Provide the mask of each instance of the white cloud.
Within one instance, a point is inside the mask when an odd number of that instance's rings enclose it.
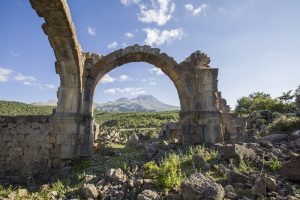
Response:
[[[49,89],[55,89],[57,87],[53,84],[45,84],[45,87]]]
[[[162,25],[166,24],[172,17],[173,12],[174,14],[175,8],[175,3],[171,0],[152,0],[152,2],[151,6],[147,6],[143,4],[140,4],[140,13],[138,14],[138,18],[141,22],[148,23],[155,23],[158,25]]]
[[[118,80],[122,82],[132,80],[128,75],[120,75]]]
[[[137,4],[141,1],[139,0],[120,0],[120,1],[123,5],[128,6],[131,4]]]
[[[162,69],[154,67],[152,69],[151,67],[148,71],[152,74],[161,75],[165,74],[160,70]]]
[[[8,81],[8,80],[21,82],[25,85],[34,87],[38,89],[54,89],[57,87],[53,84],[47,84],[39,83],[37,79],[32,76],[29,76],[18,73],[15,76],[15,72],[13,70],[6,68],[1,68],[0,66],[0,81]]]
[[[125,37],[129,39],[132,38],[134,38],[134,34],[130,32],[128,32],[124,34]]]
[[[15,57],[19,57],[20,55],[17,53],[13,51],[9,51],[9,54]]]
[[[174,13],[176,5],[175,4],[172,0],[151,0],[151,3],[149,4],[142,3],[141,2],[140,0],[121,0],[122,5],[128,6],[132,4],[135,4],[139,6],[138,20],[144,23],[155,23],[158,25],[163,25],[167,23],[172,17],[173,12]]]
[[[10,76],[13,72],[13,70],[6,68],[1,68],[0,66],[0,82],[3,82],[8,81]]]
[[[160,30],[155,28],[151,29],[152,28],[147,28],[142,30],[145,31],[147,35],[147,36],[144,42],[149,45],[161,45],[167,43],[171,43],[175,40],[179,40],[183,37],[184,33],[183,29],[181,28],[177,29],[167,30],[160,31]]]
[[[28,81],[24,81],[23,84],[25,85],[34,87],[41,90],[50,89],[51,89],[51,90],[56,88],[57,87],[53,84],[44,84],[33,82]]]
[[[27,76],[20,73],[18,73],[14,78],[14,80],[19,81],[36,81],[37,79],[32,76]]]
[[[205,9],[209,7],[209,4],[202,4],[198,7],[197,8],[195,7],[191,4],[186,4],[185,7],[186,10],[192,13],[192,15],[197,15],[204,11]]]
[[[153,81],[148,84],[152,85],[150,86],[157,85],[157,82]]]
[[[116,79],[112,77],[108,74],[105,74],[100,81],[100,83],[104,83],[103,84],[107,83],[111,83],[115,81]]]
[[[87,28],[88,34],[93,36],[96,35],[96,29],[93,27],[88,26]]]
[[[128,87],[126,88],[112,88],[104,90],[104,93],[109,94],[115,94],[119,93],[123,94],[136,95],[144,94],[147,92],[142,88],[134,88]]]
[[[119,44],[115,41],[113,41],[113,42],[107,45],[107,48],[111,49],[115,49],[118,45]]]
[[[226,13],[226,10],[220,7],[219,6],[218,11],[222,14]]]

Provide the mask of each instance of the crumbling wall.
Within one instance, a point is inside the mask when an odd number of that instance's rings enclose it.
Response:
[[[52,164],[51,161],[51,149],[54,147],[55,139],[52,128],[52,116],[0,116],[0,177],[2,181],[18,183],[28,183],[28,181],[36,180],[40,180],[42,181],[47,179]]]
[[[222,112],[222,123],[224,142],[229,143],[248,142],[252,142],[254,139],[253,132],[247,130],[247,122],[246,118],[242,118],[238,116],[238,114],[231,111],[230,112],[230,108],[225,99],[222,98],[221,92],[218,92],[218,96],[219,106]]]

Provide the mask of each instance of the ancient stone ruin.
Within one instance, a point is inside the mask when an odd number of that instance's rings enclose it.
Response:
[[[28,150],[37,153],[32,163],[28,161],[28,166],[38,165],[35,169],[47,167],[52,168],[60,167],[63,160],[92,157],[92,149],[94,137],[93,98],[95,87],[104,75],[118,66],[133,62],[145,62],[160,68],[170,79],[174,84],[177,90],[181,106],[179,126],[181,142],[185,144],[212,144],[225,141],[234,142],[242,140],[247,134],[245,130],[246,124],[244,120],[238,118],[236,114],[231,113],[229,108],[218,89],[218,69],[210,66],[210,58],[204,53],[197,51],[193,53],[183,61],[178,63],[170,56],[165,53],[161,53],[159,49],[148,46],[135,45],[120,49],[104,56],[91,53],[83,53],[77,38],[75,29],[66,0],[30,0],[32,6],[39,16],[45,19],[45,23],[41,26],[47,36],[56,58],[55,66],[56,72],[60,77],[60,86],[57,92],[58,101],[56,109],[51,119],[51,124],[46,118],[47,123],[41,124],[40,118],[32,119],[22,118],[22,123],[19,118],[1,121],[1,127],[13,126],[10,130],[1,128],[1,154],[7,149],[14,148],[13,155],[1,155],[1,161],[5,165],[9,163],[8,167],[18,166],[8,160],[17,154],[17,148],[21,151],[26,151],[23,144],[28,140],[15,139],[19,137],[32,137],[34,132],[40,130],[40,134],[44,141],[28,143],[29,149],[41,148],[45,154],[41,155],[39,150]],[[26,128],[27,132],[20,131],[18,127],[23,123],[27,124],[28,120],[38,126],[44,126],[48,128],[34,129],[33,125]],[[42,143],[48,147],[38,146]],[[18,159],[25,161],[26,157]],[[35,130],[29,130],[29,127]]]

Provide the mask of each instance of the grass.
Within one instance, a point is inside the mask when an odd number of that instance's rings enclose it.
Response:
[[[241,159],[239,165],[239,166],[236,170],[238,171],[236,172],[243,173],[254,173],[259,171],[259,169],[249,160],[245,159]]]
[[[282,162],[277,159],[271,159],[270,161],[266,161],[265,164],[266,168],[272,171],[278,171],[282,166]]]
[[[180,162],[180,157],[174,153],[168,155],[161,161],[159,165],[152,161],[147,163],[144,165],[145,171],[146,174],[155,181],[157,186],[159,187],[163,187],[165,189],[178,188],[183,180],[184,180],[184,176],[181,171],[180,165],[181,161]]]
[[[196,169],[194,165],[192,160],[194,155],[199,155],[203,157],[206,162],[208,162],[218,158],[219,155],[217,151],[211,151],[204,147],[205,146],[197,145],[188,147],[185,151],[181,152],[172,152],[166,155],[158,164],[153,161],[149,162],[144,165],[145,171],[147,176],[155,181],[157,186],[166,189],[177,188],[185,178],[196,172],[201,171],[201,169]],[[209,174],[214,177],[216,180],[222,178],[221,175],[213,171]]]
[[[14,191],[14,188],[12,186],[4,187],[1,185],[0,186],[0,196],[7,197],[8,197],[8,195]]]
[[[281,115],[281,116],[276,119],[267,127],[266,132],[268,134],[275,132],[281,131],[283,132],[299,130],[300,128],[300,117],[292,116]]]

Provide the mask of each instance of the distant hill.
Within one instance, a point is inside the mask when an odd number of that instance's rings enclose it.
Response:
[[[56,106],[57,104],[57,100],[48,100],[50,101],[42,102],[36,102],[32,103],[32,105],[43,106]]]
[[[29,104],[12,101],[0,101],[0,115],[3,116],[7,116],[26,115],[47,115],[51,114],[54,107],[55,106],[37,106]]]
[[[103,111],[114,112],[154,112],[165,111],[180,110],[180,107],[166,104],[160,101],[151,95],[141,95],[139,96],[131,99],[125,98],[121,98],[115,101],[111,101],[106,103],[100,103],[102,104],[96,103],[94,105],[95,109]]]

